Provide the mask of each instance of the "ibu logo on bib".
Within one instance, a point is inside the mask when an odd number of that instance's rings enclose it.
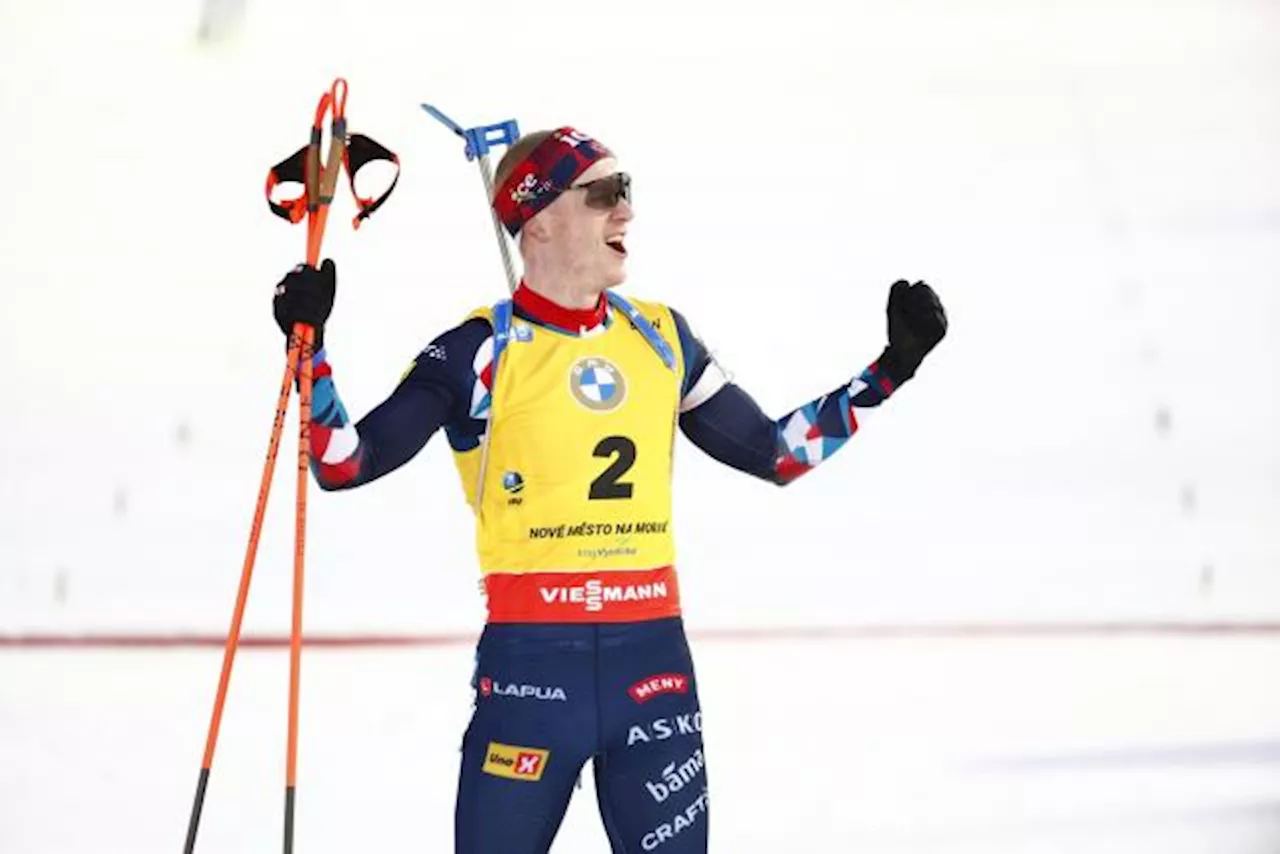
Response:
[[[626,394],[626,384],[622,373],[611,362],[599,357],[586,357],[575,363],[570,374],[570,390],[575,399],[582,405],[590,410],[602,412],[616,409],[624,402]]]

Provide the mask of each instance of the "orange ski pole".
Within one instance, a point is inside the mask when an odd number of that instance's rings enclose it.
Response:
[[[291,333],[286,365],[244,560],[184,848],[184,854],[192,854],[202,812],[244,614],[292,384],[298,379],[300,398],[300,416],[294,570],[289,713],[289,737],[287,761],[285,851],[292,851],[302,617],[306,491],[310,454],[309,444],[314,328],[298,322]],[[288,160],[272,168],[267,184],[268,201],[274,212],[295,223],[307,217],[307,264],[318,266],[324,230],[339,171],[344,165],[352,174],[364,163],[380,159],[399,164],[396,155],[364,136],[357,136],[361,149],[358,163],[350,163],[345,114],[347,83],[339,77],[321,99],[315,115],[309,144]],[[305,187],[305,196],[280,205],[271,201],[271,190],[279,181],[292,179],[294,171]],[[320,164],[320,146],[324,116],[332,110],[330,149],[323,169]],[[395,180],[379,200],[356,198],[361,210],[354,226],[383,203],[395,185]]]
[[[296,343],[290,349],[275,413],[272,430],[245,555],[230,628],[226,642],[218,685],[184,849],[184,854],[192,854],[203,806],[226,698],[256,557],[260,534],[270,491],[280,441],[287,412],[299,349]]]
[[[292,614],[291,633],[284,850],[288,854],[293,851],[300,685],[307,487],[310,461],[310,432],[312,385],[313,327],[299,323],[294,326],[294,336],[301,341],[299,360],[299,386],[300,408]],[[319,267],[321,246],[329,208],[345,157],[346,135],[345,107],[347,92],[346,80],[338,79],[317,106],[306,163],[306,181],[308,205],[307,265]],[[326,165],[321,167],[319,153],[324,115],[331,111],[331,138]]]

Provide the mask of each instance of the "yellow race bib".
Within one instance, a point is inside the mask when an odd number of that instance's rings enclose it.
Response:
[[[678,613],[671,513],[672,453],[683,371],[673,315],[662,305],[632,302],[675,353],[675,365],[669,368],[623,312],[612,309],[608,326],[594,334],[576,336],[516,319],[493,380],[487,440],[474,450],[454,453],[459,473],[477,519],[476,546],[493,620],[615,620]]]

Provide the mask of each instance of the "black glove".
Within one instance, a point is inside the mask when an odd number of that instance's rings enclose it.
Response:
[[[910,284],[903,279],[892,284],[887,307],[889,344],[883,352],[879,361],[882,370],[896,386],[910,379],[925,357],[945,336],[947,325],[946,313],[936,294],[928,284],[921,282]]]
[[[286,348],[295,323],[303,323],[314,327],[314,348],[318,352],[323,345],[324,324],[331,313],[336,293],[336,268],[332,259],[325,259],[319,269],[303,264],[296,266],[276,286],[273,301],[274,318],[286,337]]]

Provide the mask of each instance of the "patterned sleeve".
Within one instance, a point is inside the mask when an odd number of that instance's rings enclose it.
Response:
[[[356,423],[352,423],[339,395],[325,348],[314,356],[313,371],[314,381],[310,437],[313,475],[323,490],[345,490],[368,483],[402,466],[415,456],[439,428],[444,427],[454,447],[476,442],[483,431],[483,421],[472,416],[481,369],[476,365],[484,344],[491,342],[489,322],[478,318],[466,322],[433,340],[413,361],[390,396]]]
[[[780,485],[788,484],[832,456],[856,433],[869,411],[878,406],[895,391],[892,383],[875,361],[850,382],[774,420],[764,413],[750,395],[729,380],[679,314],[675,314],[686,364],[685,392],[681,407],[680,426],[683,433],[699,448],[717,460],[736,469]]]

